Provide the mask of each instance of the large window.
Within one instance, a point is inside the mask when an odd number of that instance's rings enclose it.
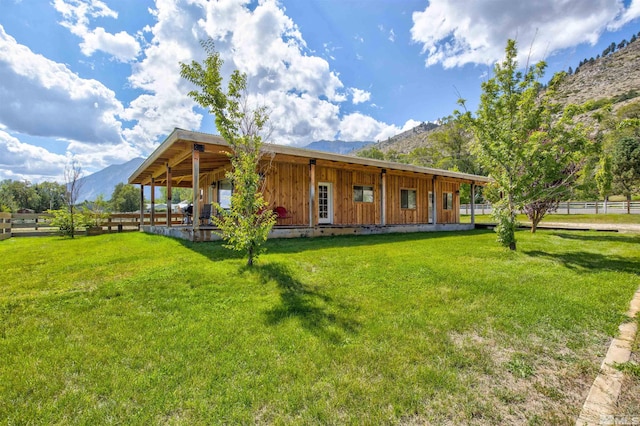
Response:
[[[221,207],[225,209],[230,209],[231,205],[232,185],[230,180],[226,179],[218,182],[218,202]]]
[[[416,209],[416,189],[401,189],[401,209]]]
[[[443,209],[446,210],[452,210],[453,208],[453,193],[449,192],[444,192],[443,195]]]
[[[372,186],[353,186],[353,201],[358,202],[373,203],[374,199],[374,190]]]

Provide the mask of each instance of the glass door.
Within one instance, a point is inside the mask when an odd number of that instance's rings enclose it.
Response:
[[[318,224],[331,224],[333,221],[333,208],[332,183],[318,183]]]

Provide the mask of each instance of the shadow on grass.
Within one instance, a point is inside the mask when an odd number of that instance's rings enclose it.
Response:
[[[636,244],[640,243],[640,235],[621,235],[616,233],[606,232],[602,234],[598,235],[588,234],[570,233],[554,232],[553,235],[561,238],[566,239],[584,241],[597,241],[610,242],[631,243]]]
[[[493,230],[473,230],[469,231],[454,231],[407,233],[393,233],[385,234],[363,235],[326,236],[311,238],[294,238],[270,239],[265,243],[266,253],[284,254],[289,253],[296,253],[340,247],[374,246],[379,244],[400,243],[469,235],[493,234]],[[232,259],[242,259],[246,253],[230,250],[225,248],[222,241],[202,242],[194,242],[177,239],[183,246],[208,258],[213,261]]]
[[[612,271],[635,274],[640,274],[640,258],[633,260],[629,258],[611,255],[604,255],[597,253],[586,252],[582,251],[559,253],[550,253],[539,251],[524,251],[523,253],[529,256],[545,258],[559,262],[569,269],[590,272]]]
[[[265,312],[267,325],[275,325],[291,319],[297,319],[302,327],[320,337],[334,344],[339,344],[343,342],[347,334],[355,334],[360,324],[355,320],[348,317],[345,312],[351,309],[344,304],[337,303],[330,297],[317,290],[311,288],[295,278],[287,266],[280,263],[258,264],[251,271],[257,273],[263,283],[274,281],[280,292],[281,304]]]

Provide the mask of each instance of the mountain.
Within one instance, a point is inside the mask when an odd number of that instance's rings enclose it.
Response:
[[[359,141],[347,142],[338,140],[332,141],[322,140],[320,141],[315,141],[303,147],[306,149],[333,153],[340,154],[349,154],[366,146],[373,144],[373,142],[367,141]]]
[[[561,82],[557,90],[556,100],[563,104],[571,103],[580,105],[588,101],[608,100],[612,102],[614,110],[636,98],[640,93],[640,40],[636,40],[619,49],[602,57],[586,60],[576,70],[572,75],[567,75]]]
[[[369,148],[374,147],[385,153],[392,151],[396,151],[402,153],[407,153],[418,147],[423,146],[430,145],[429,136],[440,128],[440,124],[429,122],[423,122],[415,127],[385,140],[372,145],[364,147],[350,154],[356,154],[364,148]]]
[[[134,158],[126,163],[118,165],[113,165],[80,179],[81,187],[78,199],[82,201],[87,200],[94,201],[101,193],[107,201],[111,198],[115,186],[119,183],[127,183],[129,177],[143,162],[145,158]]]
[[[576,121],[582,121],[597,128],[597,124],[594,116],[604,105],[611,104],[614,112],[625,106],[632,104],[637,105],[636,109],[640,110],[640,34],[630,42],[619,45],[615,51],[606,50],[595,58],[586,59],[580,63],[575,72],[569,72],[562,79],[557,87],[554,99],[560,104],[564,106],[571,104],[584,105],[588,112],[576,117]],[[432,147],[431,136],[435,133],[441,131],[438,125],[433,123],[423,123],[418,126],[379,143],[369,146],[377,148],[386,154],[391,151],[406,154],[418,147]]]

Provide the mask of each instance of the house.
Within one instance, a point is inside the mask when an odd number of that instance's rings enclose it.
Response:
[[[271,237],[285,237],[472,229],[474,224],[460,224],[459,211],[460,184],[471,184],[471,190],[490,181],[488,177],[357,157],[322,152],[264,143],[264,153],[260,165],[265,198],[271,208],[286,212],[272,230]],[[199,221],[196,215],[204,206],[217,203],[227,208],[233,188],[224,175],[230,170],[229,146],[220,136],[175,129],[129,178],[129,183],[140,185],[142,202],[144,186],[151,186],[154,195],[156,186],[166,186],[170,199],[172,187],[190,187],[194,189],[194,220],[189,225],[155,225],[154,199],[151,200],[151,225],[143,226],[143,230],[198,241],[218,239],[207,220]]]

